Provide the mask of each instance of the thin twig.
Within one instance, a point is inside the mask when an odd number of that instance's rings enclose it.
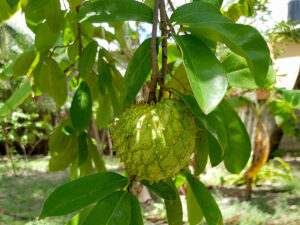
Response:
[[[155,93],[157,85],[158,77],[158,60],[156,47],[157,41],[157,30],[158,16],[158,12],[159,0],[154,0],[154,6],[153,19],[152,36],[151,45],[152,65],[152,74],[151,79],[149,96],[148,101],[149,103],[153,101],[156,103],[156,95]]]
[[[175,8],[171,0],[168,0],[168,3],[172,10],[173,11],[175,11]]]
[[[57,48],[66,48],[71,46],[75,44],[78,40],[78,39],[77,37],[74,41],[66,45],[59,46],[55,46],[50,53],[49,57],[51,57],[54,53]]]
[[[167,38],[168,33],[167,26],[167,17],[165,8],[165,4],[164,0],[160,0],[159,8],[160,8],[161,27],[162,33],[162,38],[163,36],[162,43],[162,71],[160,79],[159,78],[160,89],[158,101],[159,101],[162,99],[165,89],[165,80],[168,69],[167,66],[167,58],[168,60],[167,53],[167,43],[168,45]]]
[[[180,86],[184,89],[184,91],[188,92],[192,94],[192,92],[190,90],[186,89],[186,88],[182,82],[177,78],[175,76],[167,66],[167,68],[168,72],[173,79],[178,82]]]

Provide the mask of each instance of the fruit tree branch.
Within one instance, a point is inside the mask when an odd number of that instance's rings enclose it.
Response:
[[[159,101],[162,99],[165,89],[165,81],[166,75],[168,71],[167,64],[167,43],[168,45],[167,38],[168,33],[167,26],[167,17],[166,13],[165,4],[164,0],[160,0],[159,8],[160,8],[161,27],[162,33],[162,38],[163,36],[162,43],[162,71],[160,79],[159,78],[160,89],[158,101]]]
[[[157,30],[158,16],[158,12],[159,0],[154,0],[153,20],[152,35],[151,46],[152,66],[152,74],[151,79],[149,96],[148,101],[149,103],[153,101],[156,102],[156,94],[155,94],[158,78],[158,59],[156,47],[157,41]]]

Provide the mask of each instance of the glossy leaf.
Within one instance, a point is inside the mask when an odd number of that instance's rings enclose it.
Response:
[[[130,225],[142,225],[144,224],[139,201],[135,195],[131,192],[130,194],[131,208],[131,218]]]
[[[96,42],[90,42],[84,49],[82,53],[82,55],[79,60],[78,69],[81,77],[83,78],[88,76],[91,72],[94,64],[95,64],[95,60],[97,52],[97,46],[98,46]]]
[[[150,183],[150,182],[146,180],[142,180],[141,183],[147,187],[148,189],[152,191],[156,194],[162,198],[166,200],[175,200],[177,195],[177,189],[176,192],[170,184],[163,181],[155,182],[151,184]]]
[[[211,166],[214,167],[220,164],[223,160],[224,151],[221,147],[216,138],[209,133],[207,133],[209,149],[209,155]]]
[[[251,152],[251,142],[247,131],[243,123],[238,115],[235,111],[225,99],[219,106],[221,113],[224,117],[224,122],[227,126],[228,138],[228,143],[225,151],[224,162],[226,168],[229,172],[238,174],[243,170],[247,163],[249,159]]]
[[[78,143],[78,165],[80,166],[87,160],[88,156],[88,148],[86,138],[87,138],[87,134],[84,132],[80,134],[77,139]]]
[[[67,97],[67,92],[66,77],[56,61],[54,59],[50,58],[42,62],[40,66],[38,64],[38,68],[36,71],[37,83],[40,89],[44,92],[50,95],[54,100],[56,104],[57,109],[61,107],[65,102]]]
[[[171,225],[180,225],[182,224],[183,216],[182,205],[180,197],[176,187],[172,179],[170,177],[166,182],[171,186],[176,193],[176,199],[172,200],[165,200],[165,204],[167,215],[168,224]]]
[[[51,216],[55,216],[64,215],[78,210],[106,197],[115,191],[126,186],[127,182],[126,178],[118,174],[111,172],[103,172],[83,177],[78,179],[62,185],[52,192],[45,202],[43,208],[40,218]]]
[[[26,52],[20,55],[15,62],[13,66],[13,75],[16,76],[21,76],[26,75],[30,68],[36,57],[36,52],[33,50]]]
[[[186,177],[196,200],[201,209],[202,212],[208,224],[209,225],[214,225],[218,224],[221,219],[222,221],[222,216],[219,208],[215,200],[209,191],[205,186],[204,184],[200,182],[197,178],[193,178],[191,174],[190,176],[187,172]]]
[[[264,85],[269,66],[270,58],[270,51],[264,39],[256,29],[248,25],[236,24],[221,15],[217,8],[209,4],[201,2],[195,2],[186,4],[174,11],[171,17],[171,21],[177,23],[190,25],[185,29],[194,35],[225,43],[233,52],[245,58],[258,86],[263,87]]]
[[[13,16],[20,8],[20,0],[14,0],[16,1],[8,0],[3,0],[1,1],[0,2],[0,23],[1,23],[7,20]]]
[[[188,182],[187,184],[187,188],[186,197],[187,205],[188,221],[190,225],[196,225],[200,223],[203,219],[203,214],[201,209],[197,201],[189,184]]]
[[[195,170],[194,175],[197,176],[201,174],[205,169],[207,162],[208,158],[209,148],[208,136],[207,131],[203,129],[204,130],[199,131],[197,134],[195,145],[195,157],[194,155],[195,161]]]
[[[91,121],[92,111],[92,102],[90,90],[86,82],[81,82],[80,86],[79,86],[74,95],[73,98],[70,110],[70,115],[72,123],[72,124],[77,131],[80,132],[87,128],[89,125]]]
[[[126,191],[118,191],[114,192],[107,197],[99,201],[92,210],[86,218],[82,224],[83,225],[109,225],[120,224],[129,225],[131,217],[131,207],[130,194]]]
[[[146,5],[140,2],[133,0],[111,0],[107,1],[97,1],[84,5],[79,12],[77,19],[81,22],[85,21],[93,23],[110,22],[136,21],[152,23],[153,13],[152,9]]]
[[[222,123],[221,119],[217,114],[213,112],[208,115],[206,115],[202,112],[195,99],[192,95],[185,95],[175,90],[174,90],[177,95],[182,99],[191,111],[199,120],[202,125],[210,134],[211,138],[215,139],[215,141],[213,141],[214,145],[213,145],[216,150],[213,151],[217,150],[218,154],[219,154],[223,155],[227,144],[227,134],[224,126]],[[219,147],[216,146],[218,145]]]
[[[29,96],[31,92],[30,81],[28,80],[23,84],[22,84],[20,88],[15,91],[9,98],[0,108],[0,117],[4,117],[9,115],[16,107],[23,103],[25,99]]]
[[[191,87],[198,104],[204,113],[207,114],[211,112],[220,102],[223,98],[225,94],[227,87],[226,73],[223,67],[216,57],[202,41],[191,35],[177,36],[179,35],[172,35],[181,49],[183,54],[183,59],[184,63]]]
[[[76,136],[70,135],[66,135],[64,131],[63,133],[63,128],[67,126],[71,126],[71,122],[70,119],[66,119],[68,120],[62,120],[57,127],[50,137],[49,146],[49,152],[51,157],[49,161],[49,171],[58,171],[66,169],[75,158],[77,153],[77,140]]]
[[[122,91],[121,90],[122,96],[121,102],[122,106],[122,111],[128,106],[134,102],[136,96],[141,88],[143,84],[150,72],[152,68],[152,61],[150,47],[151,43],[151,39],[147,39],[141,44],[132,57],[129,63],[124,77]]]

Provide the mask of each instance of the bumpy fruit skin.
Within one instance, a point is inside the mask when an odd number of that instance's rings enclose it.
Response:
[[[195,124],[193,115],[183,103],[175,99],[167,99],[152,105],[145,104],[135,105],[130,108],[120,116],[113,129],[113,136],[114,148],[121,159],[124,163],[126,168],[132,175],[136,175],[136,180],[147,180],[151,182],[156,182],[173,176],[188,165],[190,158],[195,146],[195,138],[197,129]]]

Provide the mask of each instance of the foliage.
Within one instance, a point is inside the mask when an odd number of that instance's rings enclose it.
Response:
[[[197,119],[197,132],[205,137],[204,151],[198,146],[195,161],[198,166],[197,175],[204,170],[208,156],[214,167],[224,161],[226,169],[232,173],[240,173],[247,163],[250,156],[251,146],[249,137],[243,124],[231,105],[224,99],[227,89],[231,84],[226,66],[216,55],[216,43],[220,42],[226,45],[229,50],[243,58],[246,71],[241,75],[244,86],[266,88],[274,82],[270,68],[270,54],[267,44],[259,32],[251,26],[235,23],[237,10],[238,17],[252,15],[253,0],[250,5],[243,1],[234,2],[228,11],[221,10],[222,1],[195,1],[182,5],[173,11],[169,21],[163,0],[146,4],[133,0],[88,1],[68,0],[68,5],[62,7],[59,0],[37,0],[15,1],[25,15],[27,25],[35,35],[35,45],[18,58],[13,65],[14,76],[26,76],[30,82],[32,92],[36,95],[47,94],[53,98],[57,109],[67,105],[68,96],[72,96],[69,116],[61,122],[51,136],[49,145],[51,158],[49,164],[49,171],[58,171],[70,167],[72,181],[57,188],[46,201],[40,217],[65,215],[77,211],[78,213],[69,223],[84,218],[76,224],[99,224],[99,217],[102,224],[143,224],[141,216],[136,217],[131,215],[140,215],[140,208],[131,190],[138,172],[127,173],[127,177],[111,172],[105,172],[105,165],[99,152],[100,146],[94,126],[94,115],[99,129],[110,125],[115,118],[124,119],[119,115],[129,106],[135,103],[136,98],[142,87],[148,86],[147,100],[151,104],[155,104],[167,97],[166,90],[185,103]],[[199,211],[189,210],[189,216],[198,222],[203,219],[194,215],[201,212],[209,225],[223,224],[221,212],[211,193],[188,168],[183,168],[182,172],[188,182],[190,190],[189,204],[196,205]],[[164,199],[169,224],[182,224],[182,205],[173,178],[169,177],[164,181],[151,183],[146,179],[141,183]],[[133,34],[131,29],[125,30],[128,21],[136,21],[136,29],[140,22],[150,23],[153,28],[152,37],[139,44],[138,29],[134,38],[125,37]],[[11,100],[5,102],[10,111],[20,103],[19,93],[15,92]],[[101,44],[103,40],[117,44],[118,51],[109,51]],[[181,89],[177,89],[173,87],[166,89],[166,80],[180,83]],[[160,12],[160,27],[162,31],[162,37],[157,37],[158,7]],[[102,23],[107,23],[115,32],[110,32]],[[133,38],[136,51],[129,50]],[[127,69],[124,78],[119,70],[123,68]],[[240,7],[248,7],[247,11],[232,9]],[[191,91],[182,95],[181,88]],[[193,144],[184,146],[193,151]],[[201,135],[190,141],[200,140]],[[184,67],[177,67],[182,63]],[[176,123],[176,119],[169,122]]]

